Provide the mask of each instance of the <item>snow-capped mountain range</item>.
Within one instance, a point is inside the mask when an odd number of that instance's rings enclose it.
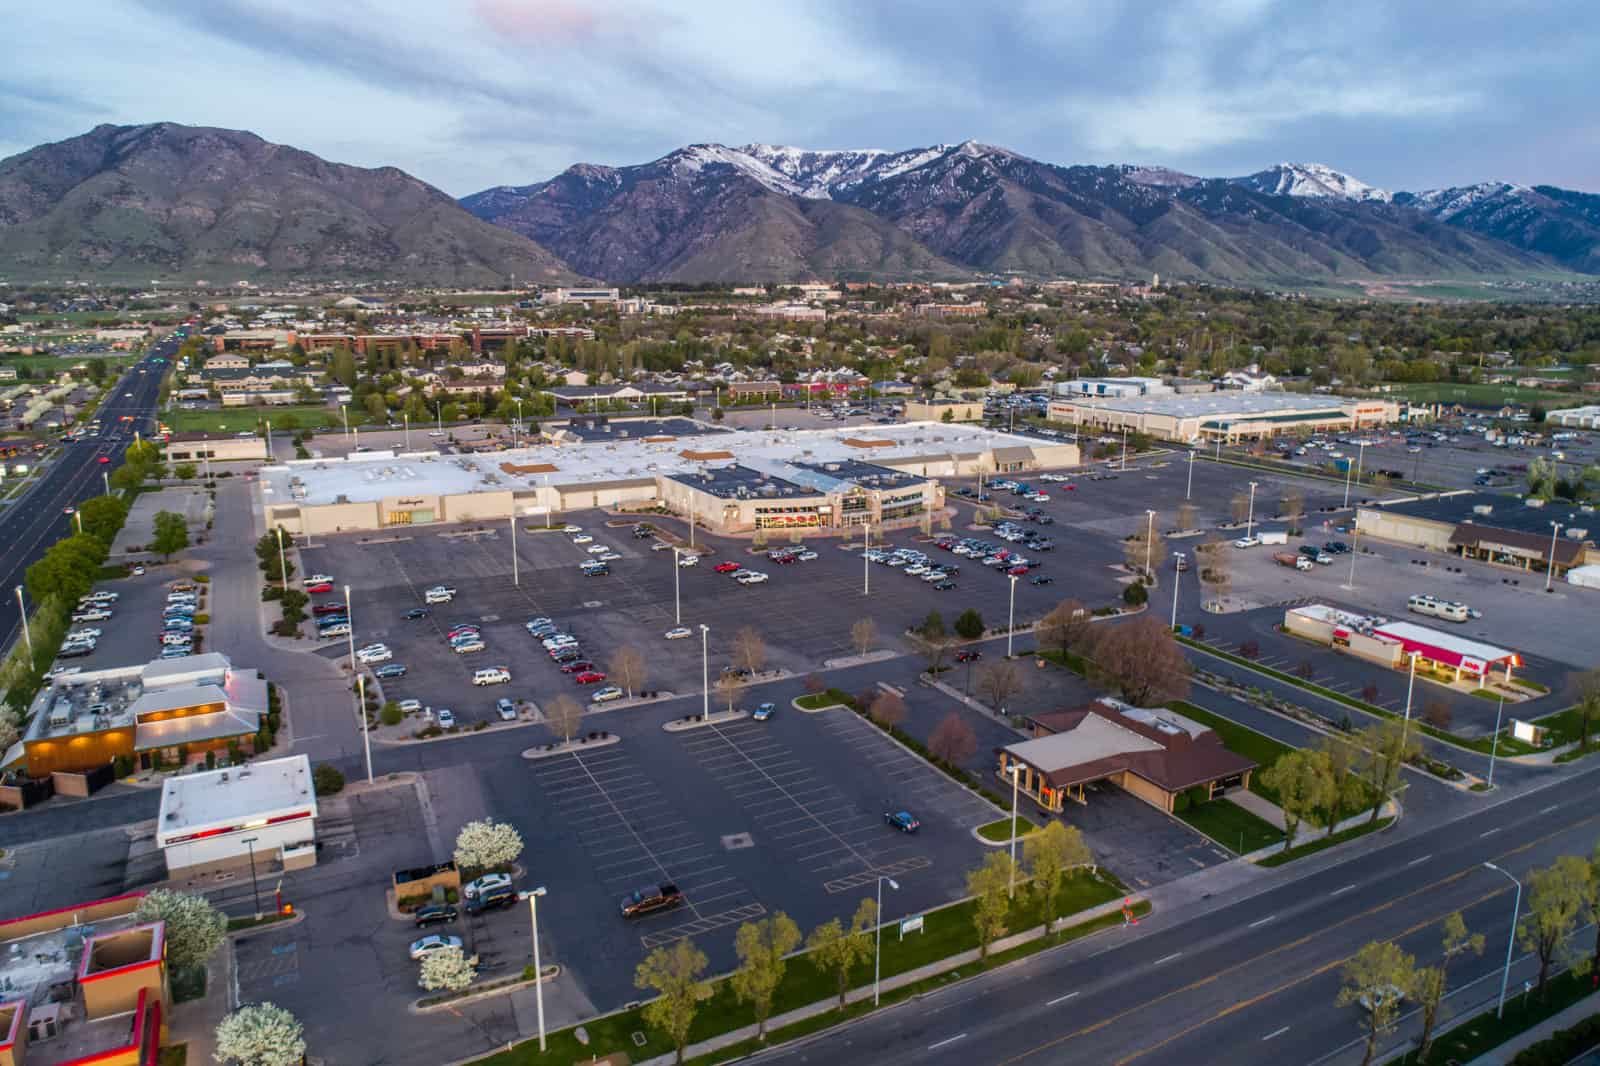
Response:
[[[649,163],[620,167],[580,164],[543,183],[491,188],[461,201],[469,211],[548,246],[581,272],[615,280],[780,280],[789,277],[997,272],[1190,278],[1229,281],[1297,281],[1392,273],[1419,275],[1515,274],[1562,268],[1600,273],[1600,196],[1498,183],[1420,192],[1391,192],[1319,163],[1283,163],[1240,177],[1207,178],[1154,165],[1060,166],[971,140],[910,149],[819,150],[755,143],[738,146],[690,144]]]

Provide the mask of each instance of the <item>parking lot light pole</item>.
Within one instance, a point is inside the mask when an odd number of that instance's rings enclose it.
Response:
[[[343,426],[344,436],[348,438],[350,432],[347,413],[347,405],[341,403],[340,408]]]
[[[1354,577],[1356,560],[1359,553],[1359,530],[1352,525],[1352,542],[1350,551],[1351,557],[1350,570],[1348,582],[1343,588],[1352,592],[1355,588]]]
[[[882,886],[886,881],[892,889],[898,891],[900,886],[894,879],[885,875],[879,875],[877,879],[877,928],[875,938],[874,963],[874,1008],[879,1005],[881,961],[881,936],[883,923],[882,914]]]
[[[410,451],[409,424],[409,412],[403,412],[404,438],[404,447],[406,451]]]
[[[1153,563],[1153,521],[1156,511],[1152,509],[1147,509],[1147,555],[1145,571],[1147,575],[1153,577],[1152,567]]]
[[[547,894],[546,886],[540,886],[531,890],[518,892],[519,899],[525,899],[529,902],[534,965],[534,976],[540,1049],[542,1053],[546,1049],[546,1037],[542,991],[542,973],[538,932],[537,907],[537,899]]]
[[[519,566],[516,543],[516,526],[517,520],[514,508],[510,520],[510,533],[513,570],[513,582],[515,587],[520,587]]]
[[[1017,575],[1012,574],[1010,578],[1010,589],[1008,623],[1007,644],[1007,658],[1011,659],[1013,641],[1015,594],[1017,582]]]
[[[871,528],[870,521],[863,526],[864,535],[863,558],[863,596],[870,595],[870,538]]]
[[[1500,695],[1495,727],[1493,735],[1487,779],[1487,785],[1492,789],[1495,764],[1497,755],[1498,739],[1500,731],[1504,705],[1504,696]]]
[[[1547,561],[1547,569],[1545,591],[1550,591],[1555,565],[1555,550],[1557,535],[1562,526],[1561,522],[1551,521],[1552,535],[1550,552]]]
[[[680,556],[680,550],[675,544],[672,548],[673,553],[674,571],[675,625],[681,625],[680,573],[681,568],[679,564]]]
[[[1411,715],[1416,663],[1420,653],[1412,651],[1409,655],[1409,668],[1407,694],[1403,722],[1403,730],[1402,743],[1409,724]]]
[[[516,397],[517,415],[517,421],[513,426],[513,448],[515,449],[518,445],[518,432],[521,426],[522,420],[522,399]]]
[[[1485,868],[1502,874],[1512,881],[1516,886],[1512,921],[1508,937],[1506,960],[1503,970],[1502,981],[1497,1010],[1497,1019],[1502,1018],[1512,956],[1516,935],[1517,924],[1520,912],[1520,897],[1522,886],[1520,881],[1506,870],[1491,862],[1484,862]]]
[[[1191,499],[1192,489],[1192,478],[1194,462],[1196,455],[1195,450],[1191,449],[1188,456],[1188,467],[1185,500],[1188,501]]]
[[[365,702],[364,677],[360,672],[356,661],[353,630],[353,614],[351,610],[350,585],[344,586],[346,624],[349,629],[347,636],[352,674],[356,681],[360,715],[362,719],[362,732],[367,780],[370,785],[373,781],[369,729]]]
[[[257,870],[254,858],[254,851],[253,846],[260,838],[253,836],[240,841],[247,846],[251,871],[252,883],[252,891],[254,899],[254,915],[257,922],[262,918],[257,877]]]
[[[1019,788],[1021,764],[1013,760],[1009,765],[1008,772],[1013,782],[1011,811],[1009,852],[1010,858],[1008,882],[1008,900],[1013,897],[1016,868],[1016,846]]]
[[[29,627],[24,598],[24,585],[18,584],[15,590],[19,608],[20,624],[28,649],[30,665],[35,657],[35,652]]]
[[[1178,601],[1178,589],[1181,570],[1185,556],[1183,552],[1174,552],[1175,563],[1171,628],[1176,631],[1176,616]]]
[[[1124,424],[1123,433],[1120,470],[1125,471],[1126,469],[1127,435],[1128,433],[1127,426]]]
[[[703,622],[700,626],[702,638],[703,678],[703,721],[709,721],[709,678],[708,655],[708,639],[709,627]]]
[[[109,485],[109,475],[107,471],[102,471],[103,485],[106,496],[111,494],[111,489]]]
[[[1247,520],[1246,539],[1250,538],[1253,525],[1253,500],[1258,483],[1252,480],[1249,484],[1250,493],[1249,498],[1249,504],[1247,514]]]
[[[280,558],[280,570],[281,586],[284,592],[287,592],[287,572],[283,542],[282,527],[280,524],[275,529]]]

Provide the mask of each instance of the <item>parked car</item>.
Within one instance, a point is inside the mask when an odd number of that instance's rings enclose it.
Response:
[[[518,717],[518,712],[516,704],[508,698],[501,698],[496,700],[496,713],[502,721],[516,721]]]
[[[580,672],[574,675],[574,681],[579,684],[594,684],[602,682],[606,680],[606,675],[602,672],[595,670],[589,670]]]
[[[304,587],[304,591],[309,594],[316,594],[329,593],[333,591],[335,586],[330,582],[319,582],[308,584]]]
[[[378,666],[374,671],[374,676],[381,679],[388,679],[404,677],[408,669],[403,664],[390,662]]]
[[[411,959],[419,960],[435,952],[452,947],[459,949],[464,945],[461,937],[438,934],[431,934],[415,941],[410,945],[409,952]]]
[[[771,718],[776,709],[775,703],[769,701],[759,704],[752,713],[753,720],[758,721],[765,721]]]
[[[920,823],[909,811],[899,811],[897,812],[885,812],[883,817],[887,824],[903,833],[915,833],[920,827]]]
[[[623,689],[615,685],[607,685],[593,691],[590,697],[591,702],[596,703],[607,702],[623,698],[624,694]]]
[[[437,711],[435,716],[437,724],[442,728],[450,728],[456,725],[456,720],[451,710],[447,708],[442,708]]]
[[[686,638],[691,636],[692,632],[689,627],[681,626],[677,626],[665,632],[664,637],[669,640]]]
[[[419,607],[408,610],[404,613],[403,618],[407,620],[418,620],[428,618],[431,612],[426,608]]]
[[[498,888],[488,889],[466,903],[466,908],[469,913],[481,913],[492,910],[508,908],[516,904],[518,895],[513,888],[507,886]]]
[[[595,665],[592,661],[580,658],[563,663],[560,668],[563,673],[572,674],[589,671],[595,669]]]
[[[418,712],[422,710],[422,706],[421,701],[413,698],[400,700],[397,705],[400,711],[404,714],[409,714]]]
[[[982,651],[974,650],[963,650],[956,653],[955,658],[956,662],[969,662],[976,661],[982,658]]]
[[[458,911],[455,906],[448,904],[431,904],[418,908],[413,914],[414,925],[420,928],[457,921]]]
[[[482,875],[468,882],[462,889],[463,897],[470,900],[489,890],[510,888],[513,880],[509,874],[501,872],[496,872]]]
[[[473,686],[484,686],[511,682],[510,670],[503,666],[496,667],[486,668],[475,671],[472,681]]]
[[[675,906],[682,901],[682,894],[676,885],[671,883],[662,883],[637,889],[621,900],[621,913],[624,918],[633,918]]]

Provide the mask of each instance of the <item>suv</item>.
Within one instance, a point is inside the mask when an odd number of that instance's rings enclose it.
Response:
[[[503,666],[476,670],[471,683],[476,686],[483,686],[511,682],[511,676],[509,670]]]
[[[656,911],[673,907],[682,901],[683,897],[677,886],[671,883],[662,883],[637,889],[622,899],[620,908],[623,917],[628,918],[639,917]]]

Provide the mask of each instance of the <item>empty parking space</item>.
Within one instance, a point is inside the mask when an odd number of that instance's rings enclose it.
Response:
[[[885,831],[881,810],[868,810],[797,755],[776,734],[759,723],[750,722],[713,726],[685,734],[684,746],[710,776],[718,781],[753,823],[752,838],[809,877],[815,878],[828,893],[845,892],[882,875],[902,876],[932,863],[916,846],[915,837]]]
[[[921,819],[931,812],[958,826],[974,826],[982,824],[996,816],[993,807],[976,794],[952,782],[946,775],[884,734],[880,729],[853,713],[831,712],[818,716],[822,728],[852,755],[871,765],[883,783],[887,804],[898,809],[912,809]]]
[[[532,776],[554,814],[581,843],[587,853],[595,881],[607,899],[619,901],[635,888],[674,883],[684,896],[680,906],[635,920],[640,942],[646,949],[759,917],[766,910],[723,860],[724,849],[697,830],[620,745],[587,753],[577,753],[535,762]]]

